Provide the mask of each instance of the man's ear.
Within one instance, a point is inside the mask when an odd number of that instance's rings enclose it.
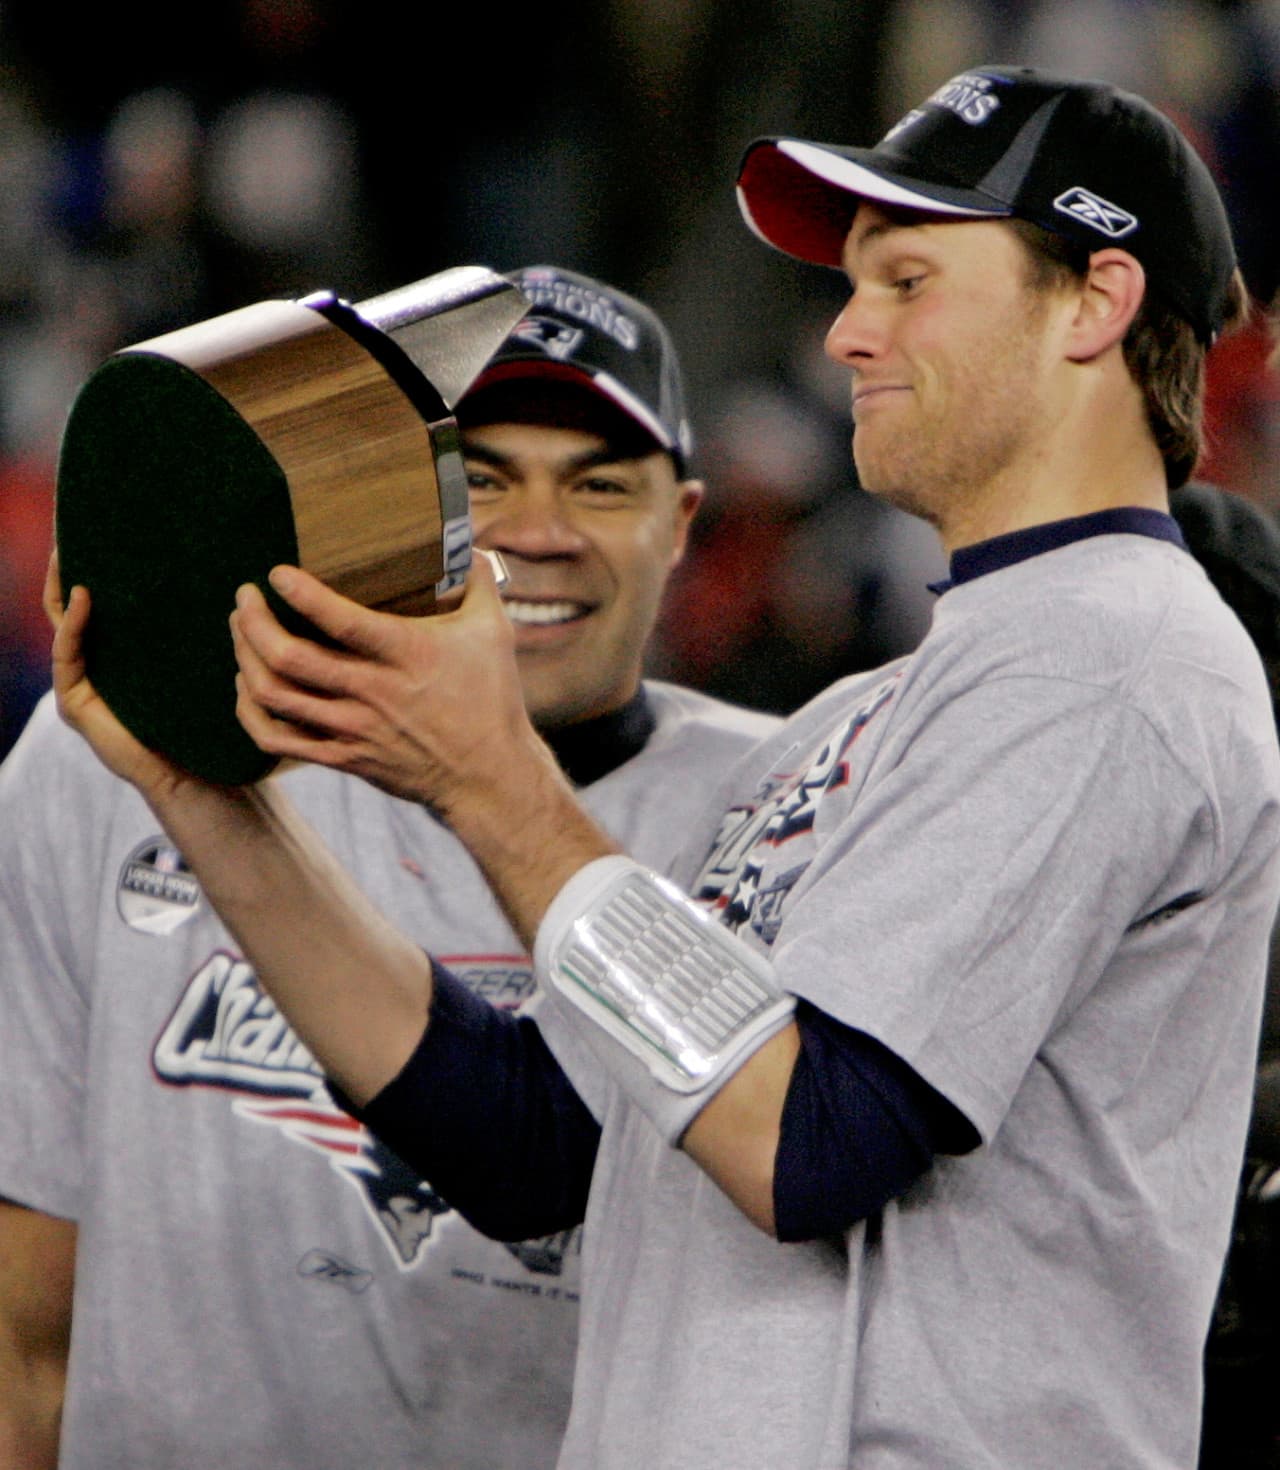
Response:
[[[684,557],[690,525],[705,495],[705,487],[703,481],[690,479],[678,482],[675,506],[675,535],[670,566],[674,568]]]
[[[1080,288],[1076,311],[1070,327],[1067,354],[1072,361],[1083,362],[1092,360],[1123,340],[1142,302],[1146,287],[1144,269],[1138,260],[1126,251],[1112,247],[1094,253],[1090,257],[1087,273]]]

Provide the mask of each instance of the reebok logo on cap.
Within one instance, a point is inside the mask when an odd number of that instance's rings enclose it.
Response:
[[[1082,187],[1078,186],[1058,196],[1053,202],[1055,208],[1115,239],[1121,238],[1137,228],[1139,222],[1135,216]]]

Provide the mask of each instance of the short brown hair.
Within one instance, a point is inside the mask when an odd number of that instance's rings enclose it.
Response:
[[[1163,458],[1169,489],[1179,488],[1190,478],[1203,451],[1203,402],[1207,351],[1188,321],[1148,289],[1122,344],[1126,365],[1143,392],[1148,423]],[[1030,222],[1015,219],[1007,222],[1026,248],[1029,264],[1028,283],[1033,289],[1048,290],[1082,280],[1088,269],[1089,251]],[[1231,283],[1231,311],[1222,333],[1236,330],[1247,321],[1251,303],[1242,276],[1237,269]]]

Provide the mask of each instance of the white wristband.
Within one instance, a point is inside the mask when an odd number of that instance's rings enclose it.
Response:
[[[565,885],[546,913],[535,943],[535,963],[542,980],[639,1061],[663,1088],[685,1095],[708,1093],[786,1022],[794,1008],[794,998],[778,989],[769,964],[663,878],[626,857],[613,856],[588,864]]]

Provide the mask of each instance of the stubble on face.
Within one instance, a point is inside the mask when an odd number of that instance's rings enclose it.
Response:
[[[915,353],[908,344],[902,351],[903,370],[912,390],[911,412],[879,417],[854,432],[853,453],[861,485],[872,494],[942,529],[999,486],[1007,494],[1013,470],[1033,449],[1044,428],[1046,412],[1035,390],[1042,373],[1043,326],[1048,304],[1046,293],[1032,288],[1021,276],[1011,280],[1006,308],[995,314],[974,306],[957,313],[953,331],[938,345]]]

